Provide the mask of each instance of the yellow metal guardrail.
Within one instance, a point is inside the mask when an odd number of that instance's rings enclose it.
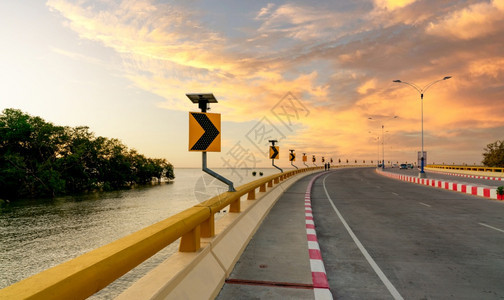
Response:
[[[500,173],[504,172],[504,168],[489,167],[481,166],[466,166],[446,165],[428,165],[425,167],[432,168],[442,169],[453,170],[476,171],[483,172],[500,172]]]
[[[166,219],[104,246],[84,254],[76,258],[39,273],[12,285],[0,290],[0,299],[84,299],[94,294],[181,237],[179,251],[190,252],[200,250],[200,237],[213,237],[215,233],[214,215],[221,210],[229,205],[229,212],[234,213],[240,212],[240,198],[247,193],[247,200],[255,200],[255,191],[258,187],[260,192],[266,192],[267,188],[299,173],[321,169],[321,167],[312,167],[276,174],[248,183],[237,188],[235,192],[225,192]]]

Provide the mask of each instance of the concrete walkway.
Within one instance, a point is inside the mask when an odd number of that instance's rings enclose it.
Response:
[[[279,199],[263,222],[243,253],[216,299],[315,299],[314,295],[312,275],[307,240],[307,233],[305,221],[305,203],[304,199],[307,186],[315,174],[301,179],[290,187]]]

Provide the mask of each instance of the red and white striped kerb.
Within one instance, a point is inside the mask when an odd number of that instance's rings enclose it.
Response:
[[[483,186],[475,186],[454,182],[440,180],[419,178],[410,176],[387,172],[381,170],[377,170],[378,173],[386,176],[392,178],[398,179],[404,181],[425,185],[459,192],[492,199],[498,199],[496,188],[491,188]]]
[[[504,177],[497,177],[485,176],[477,175],[463,174],[447,172],[443,172],[439,171],[429,170],[429,172],[441,174],[446,175],[462,177],[480,179],[492,180],[499,181],[504,181]]]

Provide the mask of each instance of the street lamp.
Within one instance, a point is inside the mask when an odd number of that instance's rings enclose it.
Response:
[[[382,168],[383,170],[385,165],[384,150],[384,125],[383,121],[381,126],[382,130]],[[389,118],[387,120],[394,119],[398,118],[398,116],[394,116]],[[370,120],[375,120],[371,117],[367,118]]]
[[[374,141],[377,141],[377,168],[379,167],[380,161],[380,157],[379,152],[380,140],[379,136],[373,138]],[[369,131],[370,134],[373,132]]]
[[[428,84],[423,88],[421,88],[415,84],[414,83],[410,83],[399,80],[393,80],[393,82],[406,84],[412,87],[420,93],[421,99],[421,131],[422,129],[421,138],[421,170],[419,174],[419,178],[425,178],[426,176],[425,172],[424,171],[425,160],[424,155],[424,136],[423,115],[423,97],[425,92],[433,85],[441,81],[443,81],[452,78],[451,76],[445,76],[445,77],[439,80],[434,81]]]

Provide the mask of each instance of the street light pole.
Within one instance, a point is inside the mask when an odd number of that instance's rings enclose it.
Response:
[[[412,87],[420,93],[421,103],[421,170],[419,174],[419,178],[425,178],[426,176],[424,169],[425,162],[424,151],[424,138],[423,105],[423,101],[424,93],[433,85],[441,81],[443,81],[452,78],[452,76],[446,76],[440,80],[436,80],[428,84],[423,88],[421,88],[415,84],[414,83],[410,83],[399,80],[393,80],[393,82],[406,84]]]
[[[384,125],[383,121],[381,126],[382,130],[382,169],[385,169],[385,165],[384,150]],[[397,116],[393,116],[388,119],[395,119],[399,117]],[[370,120],[375,120],[371,117],[367,118]]]
[[[385,168],[384,165],[385,167],[384,149],[384,124],[382,124],[382,152],[382,170],[386,169]]]
[[[378,136],[373,139],[376,141],[377,141],[377,159],[376,164],[377,162],[377,167],[378,169],[380,162],[379,149],[380,144],[380,140],[379,136]],[[368,132],[371,133],[371,131]]]

